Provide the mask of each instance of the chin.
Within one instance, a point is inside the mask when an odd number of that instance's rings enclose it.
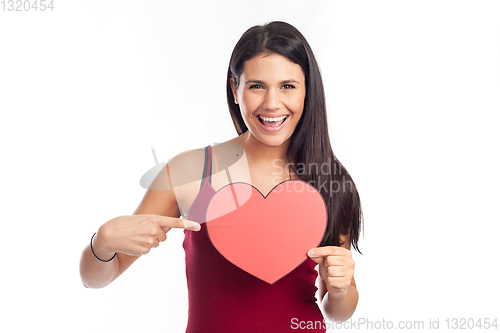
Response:
[[[272,147],[279,147],[288,142],[288,139],[277,138],[273,140],[273,139],[270,140],[265,138],[261,138],[260,141],[267,146]]]

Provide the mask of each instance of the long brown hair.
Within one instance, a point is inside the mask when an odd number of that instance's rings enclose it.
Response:
[[[235,102],[229,79],[234,78],[236,89],[240,84],[239,80],[244,68],[244,62],[262,53],[273,54],[280,54],[301,67],[305,77],[306,87],[306,94],[303,113],[291,138],[287,153],[287,159],[295,173],[299,175],[300,179],[315,187],[321,194],[325,201],[328,213],[328,222],[326,231],[320,245],[325,246],[331,245],[336,246],[341,246],[340,234],[350,235],[350,242],[353,248],[361,253],[358,247],[358,240],[363,218],[359,195],[355,185],[350,175],[333,153],[328,132],[327,117],[323,84],[319,68],[311,48],[301,33],[294,27],[286,22],[274,21],[266,24],[253,26],[245,32],[235,46],[230,60],[227,77],[227,100],[233,123],[239,136],[248,130],[242,118],[239,107]],[[323,172],[323,166],[330,165],[327,172]]]

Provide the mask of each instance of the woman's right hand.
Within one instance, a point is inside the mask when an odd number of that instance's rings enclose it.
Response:
[[[159,243],[166,240],[166,233],[172,228],[181,228],[196,231],[200,230],[201,226],[197,223],[193,221],[170,217],[152,214],[140,214],[132,215],[120,216],[110,220],[101,226],[98,231],[93,240],[93,247],[94,251],[98,257],[104,260],[109,259],[113,256],[115,252],[121,252],[133,256],[140,256],[148,253],[151,249],[159,246]]]

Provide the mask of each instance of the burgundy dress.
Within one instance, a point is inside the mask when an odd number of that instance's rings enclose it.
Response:
[[[201,188],[186,219],[201,223],[201,231],[184,230],[185,236],[183,244],[185,252],[189,307],[187,333],[197,332],[216,333],[295,332],[300,331],[299,327],[305,327],[312,322],[317,329],[306,329],[307,332],[326,332],[322,324],[323,318],[315,298],[317,272],[314,268],[316,263],[309,258],[291,272],[272,285],[257,278],[241,269],[224,258],[211,243],[208,236],[205,221],[205,216],[208,204],[215,192],[211,184],[211,170],[212,164],[211,146],[205,147],[205,163]]]

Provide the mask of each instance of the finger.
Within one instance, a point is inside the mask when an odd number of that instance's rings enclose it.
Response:
[[[346,276],[346,274],[345,270],[338,266],[330,266],[328,267],[327,268],[327,273],[328,277],[342,277]]]
[[[162,228],[157,234],[157,238],[159,242],[161,242],[165,241],[167,236],[166,235],[165,231]]]
[[[326,246],[324,247],[319,247],[312,249],[308,251],[308,256],[312,258],[314,257],[329,256],[342,256],[346,254],[348,250],[344,248],[335,246]]]
[[[174,228],[182,228],[184,229],[197,231],[201,229],[201,227],[199,223],[185,219],[175,218],[162,216],[160,215],[155,215],[157,216],[153,217],[154,221],[157,222],[160,227],[165,228],[163,227]]]
[[[150,247],[155,248],[159,247],[159,243],[160,243],[158,239],[156,239],[155,241],[154,239],[152,246]]]
[[[319,257],[310,257],[310,259],[311,259],[316,263],[322,265],[324,265],[324,261],[325,257],[321,256]]]
[[[159,242],[157,238],[154,236],[147,236],[144,241],[144,244],[146,248],[155,248],[159,246]]]
[[[344,266],[346,265],[346,261],[344,256],[332,256],[328,255],[330,256],[325,256],[324,263],[325,266]]]

